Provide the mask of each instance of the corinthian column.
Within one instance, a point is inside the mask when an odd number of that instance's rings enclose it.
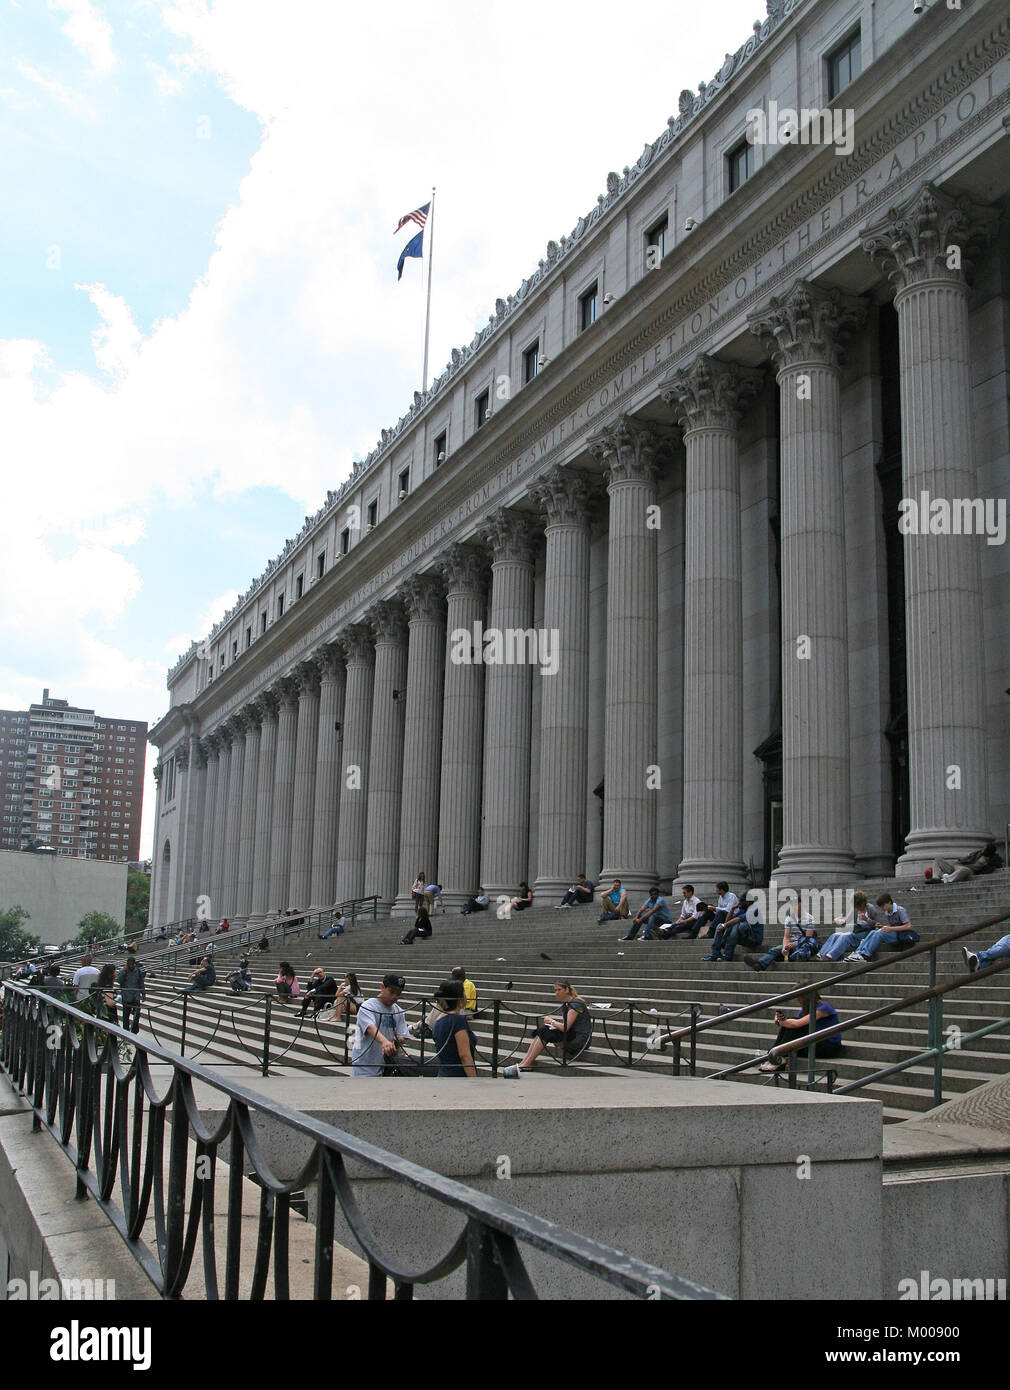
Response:
[[[315,663],[311,660],[300,663],[295,674],[299,682],[299,692],[294,784],[292,808],[291,865],[289,895],[291,904],[300,909],[307,908],[311,900],[311,863],[319,709],[319,672]]]
[[[799,280],[783,298],[772,297],[768,308],[750,317],[751,331],[768,342],[777,369],[781,406],[781,489],[780,512],[781,556],[783,752],[783,844],[778,867],[780,877],[795,887],[854,878],[850,812],[849,681],[839,368],[841,340],[864,321],[865,307],[860,300]]]
[[[338,730],[343,718],[346,674],[339,648],[327,645],[315,655],[320,671],[320,690],[311,871],[311,904],[314,912],[334,903],[341,763],[341,743]]]
[[[684,647],[683,676],[683,856],[677,877],[709,894],[719,880],[741,880],[744,870],[742,855],[742,749],[743,659],[739,466],[737,424],[741,402],[758,391],[762,372],[727,365],[703,354],[669,378],[662,395],[680,419],[686,448]]]
[[[228,812],[230,801],[231,747],[232,731],[225,722],[215,731],[219,752],[219,765],[212,846],[211,873],[211,899],[209,910],[211,917],[226,916],[231,904],[226,904],[225,858]]]
[[[658,674],[658,608],[657,535],[655,509],[658,456],[664,441],[653,429],[624,416],[589,441],[594,455],[604,464],[611,506],[609,511],[603,881],[619,877],[630,894],[638,895],[651,886],[657,875],[656,802],[660,771],[657,762]]]
[[[211,734],[201,738],[201,749],[206,762],[206,784],[204,810],[199,839],[199,852],[195,869],[192,894],[193,900],[187,908],[188,915],[195,916],[201,907],[200,899],[212,900],[212,866],[218,778],[219,770],[219,742],[215,734]]]
[[[245,759],[242,787],[237,878],[234,910],[235,916],[248,917],[251,910],[253,887],[253,874],[261,734],[259,706],[254,702],[241,711],[245,724]]]
[[[291,844],[298,712],[300,685],[296,678],[286,677],[277,682],[275,689],[279,702],[278,728],[273,795],[269,892],[271,910],[285,910],[290,906],[297,906],[290,897]]]
[[[980,249],[994,234],[999,214],[963,198],[952,198],[928,183],[906,204],[863,232],[863,247],[893,283],[899,326],[908,714],[910,829],[896,872],[914,877],[937,857],[958,858],[990,838],[985,719],[986,684],[983,651],[983,605],[978,534],[930,534],[927,523],[932,500],[971,502],[978,494],[973,432],[967,276]]]
[[[235,915],[237,893],[240,829],[243,795],[246,723],[243,714],[239,713],[232,716],[227,725],[232,738],[228,803],[226,820],[222,902],[218,915],[229,917]]]
[[[586,864],[586,807],[588,764],[589,618],[588,605],[589,567],[589,487],[586,475],[558,466],[531,488],[531,496],[547,518],[543,624],[550,646],[550,660],[541,673],[541,733],[539,779],[539,859],[535,893],[549,899],[564,891]]]
[[[206,799],[207,765],[205,751],[200,739],[195,733],[191,733],[188,740],[189,760],[189,792],[186,807],[185,858],[182,875],[181,900],[177,907],[178,916],[183,919],[193,916],[196,909],[197,886],[199,879],[200,848],[204,835],[204,819]]]
[[[338,854],[337,861],[336,902],[345,902],[364,895],[364,872],[367,820],[367,799],[374,673],[374,651],[369,630],[361,625],[348,629],[340,639],[345,656],[347,676],[342,737],[342,778],[340,790]]]
[[[365,863],[365,896],[377,895],[381,906],[390,906],[396,895],[399,860],[399,844],[404,738],[404,710],[407,669],[407,634],[402,607],[396,599],[377,603],[369,613],[375,639],[375,671],[372,714]]]
[[[528,878],[528,862],[532,673],[532,654],[525,645],[518,651],[518,634],[532,632],[534,597],[534,548],[531,518],[502,508],[491,515],[483,533],[492,551],[491,592],[488,631],[498,642],[497,660],[493,644],[473,653],[476,660],[486,656],[483,819],[481,882],[492,897],[515,893],[518,883]]]
[[[447,609],[441,751],[440,813],[438,867],[445,906],[461,906],[478,885],[480,866],[483,744],[484,665],[458,657],[472,655],[473,633],[483,621],[487,564],[485,558],[471,547],[453,543],[443,555],[438,565],[446,588]]]
[[[259,769],[257,785],[252,880],[251,909],[253,920],[262,921],[268,913],[269,896],[274,787],[278,721],[278,702],[274,694],[265,691],[254,703],[260,722]]]
[[[400,591],[408,617],[408,656],[405,712],[398,890],[395,910],[406,913],[413,910],[409,888],[420,869],[436,879],[439,836],[439,803],[442,730],[442,703],[445,650],[444,603],[441,586],[430,574],[410,578]]]

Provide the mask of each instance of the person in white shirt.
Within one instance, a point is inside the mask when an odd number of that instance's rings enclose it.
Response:
[[[74,973],[72,983],[76,990],[75,1001],[83,1001],[89,997],[91,986],[97,980],[100,973],[99,969],[93,965],[91,955],[85,955],[82,959],[82,964]]]
[[[356,1017],[355,1039],[352,1054],[352,1077],[381,1077],[387,1061],[393,1061],[401,1041],[409,1036],[404,1010],[399,1006],[398,1002],[406,981],[394,973],[383,975],[382,987],[378,995],[364,1002],[358,1010]]]
[[[756,953],[745,955],[745,964],[758,971],[766,970],[775,963],[810,959],[818,950],[814,919],[811,914],[802,912],[802,898],[797,895],[794,913],[792,904],[787,908],[781,945],[771,948],[763,954]]]
[[[703,905],[694,893],[694,886],[690,884],[684,884],[681,889],[683,901],[679,918],[670,926],[659,928],[659,935],[666,937],[674,937],[685,931],[692,938],[696,937],[699,927],[699,916],[703,909]]]
[[[714,934],[726,921],[740,902],[738,895],[730,891],[728,883],[720,880],[716,886],[718,897],[715,907],[705,906],[699,914],[699,928],[696,935],[703,937]]]

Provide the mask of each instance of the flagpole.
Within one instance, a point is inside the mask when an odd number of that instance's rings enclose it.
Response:
[[[429,228],[429,255],[426,316],[425,328],[422,392],[427,390],[431,294],[434,220],[435,194],[435,188],[433,185],[430,211],[428,220]]]

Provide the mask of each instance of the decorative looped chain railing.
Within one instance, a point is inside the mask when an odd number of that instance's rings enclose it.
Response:
[[[18,1092],[30,1099],[35,1130],[46,1128],[74,1164],[78,1199],[92,1198],[114,1226],[159,1293],[167,1299],[183,1296],[200,1245],[204,1295],[209,1300],[240,1298],[244,1181],[247,1171],[260,1188],[252,1273],[245,1297],[264,1300],[272,1279],[273,1298],[290,1297],[291,1196],[315,1182],[316,1198],[312,1297],[332,1298],[337,1206],[368,1262],[368,1298],[384,1299],[391,1279],[396,1299],[412,1299],[415,1286],[441,1280],[465,1263],[467,1299],[537,1298],[522,1253],[534,1249],[642,1299],[717,1299],[723,1296],[442,1176],[273,1101],[68,1004],[6,982],[3,987],[4,1014],[0,1064]],[[463,1219],[459,1233],[443,1257],[421,1269],[410,1268],[374,1235],[359,1204],[347,1162],[359,1164],[451,1209]],[[311,1154],[294,1177],[279,1179],[267,1163],[252,1122],[261,1116],[311,1144]],[[198,1082],[226,1101],[222,1118],[212,1125],[201,1114],[193,1088]],[[214,1211],[220,1163],[227,1165],[225,1217]],[[119,1053],[124,1044],[133,1051],[128,1062]]]

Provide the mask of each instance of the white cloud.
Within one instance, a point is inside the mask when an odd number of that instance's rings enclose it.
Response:
[[[72,91],[56,80],[47,77],[36,68],[18,58],[14,63],[22,75],[45,91],[54,96],[65,105],[72,108],[78,106],[78,99]]]
[[[88,294],[99,313],[101,321],[93,333],[91,339],[96,361],[100,367],[114,377],[121,378],[136,364],[141,335],[127,304],[122,298],[111,293],[102,284],[80,285],[74,287]]]
[[[93,74],[105,76],[116,68],[116,58],[112,45],[112,30],[108,21],[89,0],[49,0],[49,8],[69,15],[61,30],[73,45],[89,62]]]

